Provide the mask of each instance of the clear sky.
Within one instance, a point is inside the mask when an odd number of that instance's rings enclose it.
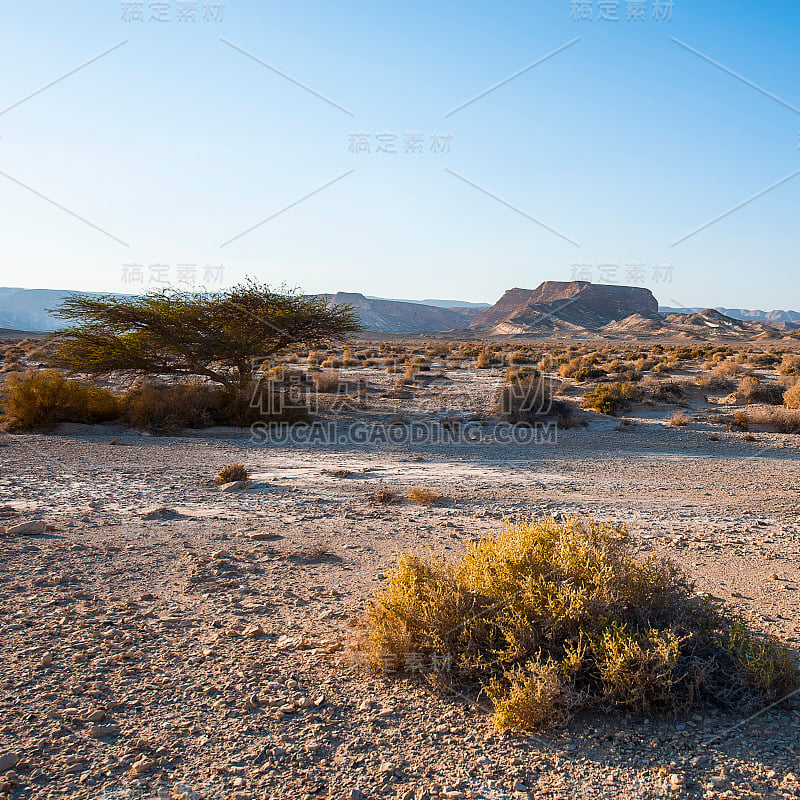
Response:
[[[0,41],[0,285],[132,292],[182,280],[214,287],[249,277],[310,292],[343,290],[390,297],[494,301],[507,288],[576,277],[649,286],[663,305],[800,308],[797,274],[800,237],[800,6],[794,3],[628,0],[521,2],[265,0],[130,3],[113,0],[29,0],[4,4]],[[755,199],[685,239],[690,233],[768,189]]]

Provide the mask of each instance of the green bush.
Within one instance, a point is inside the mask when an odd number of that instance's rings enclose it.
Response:
[[[120,417],[122,411],[120,401],[106,389],[76,380],[69,380],[54,369],[11,376],[3,387],[0,402],[2,409],[2,426],[9,430],[18,431],[48,430],[63,422],[92,423],[106,422]]]
[[[449,663],[448,684],[478,690],[492,699],[497,728],[517,730],[552,725],[587,707],[674,713],[713,703],[746,713],[800,685],[800,672],[788,649],[775,638],[753,632],[747,624],[707,598],[697,595],[688,577],[673,563],[653,556],[637,557],[624,527],[577,517],[560,522],[553,518],[507,525],[502,534],[474,542],[455,562],[437,554],[404,554],[369,604],[362,620],[360,645],[375,668],[385,667],[388,659],[401,668],[409,663]]]

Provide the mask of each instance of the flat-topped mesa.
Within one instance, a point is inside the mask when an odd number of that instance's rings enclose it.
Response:
[[[610,322],[624,319],[632,314],[650,316],[658,313],[658,302],[648,288],[595,284],[585,281],[545,281],[534,290],[515,288],[507,291],[494,306],[478,315],[470,326],[474,328],[490,328],[503,323],[512,323],[537,327],[545,324],[562,322],[572,326],[595,328]]]

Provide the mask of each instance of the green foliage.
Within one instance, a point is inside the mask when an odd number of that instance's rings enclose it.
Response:
[[[389,654],[401,664],[412,654],[447,657],[452,664],[451,683],[485,693],[495,705],[495,724],[501,729],[522,729],[553,724],[586,706],[677,712],[705,703],[717,703],[747,711],[800,684],[800,674],[787,648],[773,638],[755,634],[741,621],[694,593],[692,583],[671,561],[636,556],[623,527],[576,517],[561,522],[553,518],[507,525],[501,534],[472,543],[459,559],[452,562],[437,554],[404,554],[368,606],[363,621],[361,646],[377,668]]]
[[[225,291],[213,293],[164,291],[133,298],[97,297],[72,294],[55,314],[75,323],[58,334],[59,348],[54,358],[55,365],[72,371],[100,374],[116,371],[147,375],[158,374],[202,376],[226,386],[246,387],[252,379],[254,362],[268,358],[300,343],[315,346],[339,340],[360,329],[355,313],[349,305],[327,307],[324,298],[278,293],[251,280]]]
[[[2,409],[2,425],[9,430],[48,430],[62,422],[95,423],[107,422],[121,416],[122,408],[119,400],[106,389],[76,380],[68,380],[57,371],[47,370],[11,376],[4,385],[0,402]]]

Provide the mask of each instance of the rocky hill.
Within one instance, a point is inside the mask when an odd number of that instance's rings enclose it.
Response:
[[[641,287],[618,286],[576,281],[566,282],[546,281],[533,290],[517,288],[508,290],[495,305],[475,317],[470,327],[476,330],[485,330],[500,334],[518,334],[533,332],[581,330],[596,330],[612,322],[621,320],[635,313],[645,317],[658,317],[658,302],[649,290]]]
[[[800,328],[800,312],[791,310],[773,310],[769,311],[735,308],[715,307],[714,310],[730,318],[751,322],[757,322],[766,323],[779,330],[788,331]],[[678,313],[689,314],[703,312],[707,310],[700,307],[686,308],[660,307],[660,312],[666,314]]]
[[[419,303],[370,298],[358,293],[339,292],[333,295],[324,295],[329,305],[334,304],[348,304],[353,306],[366,330],[379,332],[402,333],[435,332],[466,328],[477,314],[481,312],[481,307],[461,307],[445,308]]]

